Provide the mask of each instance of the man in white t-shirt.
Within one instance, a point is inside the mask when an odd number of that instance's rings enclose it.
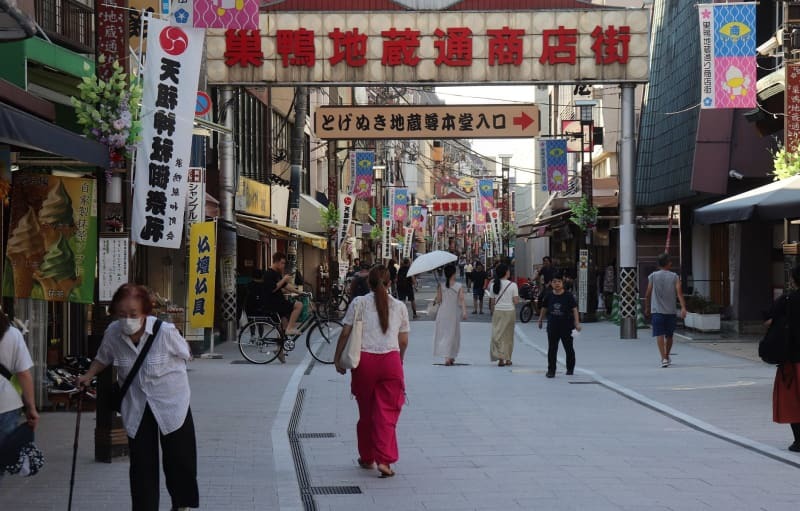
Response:
[[[0,341],[0,386],[0,446],[8,434],[12,432],[19,425],[21,412],[25,414],[28,424],[35,430],[39,417],[35,404],[33,381],[30,369],[34,366],[21,332],[10,325],[6,316],[0,312],[0,331],[5,330]]]

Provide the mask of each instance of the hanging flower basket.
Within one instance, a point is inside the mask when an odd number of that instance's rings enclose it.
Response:
[[[590,205],[586,196],[584,196],[578,201],[569,202],[569,207],[572,214],[570,220],[578,226],[584,232],[592,229],[597,226],[598,208],[592,205]]]

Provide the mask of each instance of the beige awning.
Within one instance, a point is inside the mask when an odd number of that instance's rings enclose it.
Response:
[[[262,218],[241,214],[236,214],[237,222],[241,222],[259,230],[271,237],[282,239],[292,239],[293,236],[299,237],[304,243],[323,250],[327,249],[327,238],[289,227],[277,224],[271,223]]]

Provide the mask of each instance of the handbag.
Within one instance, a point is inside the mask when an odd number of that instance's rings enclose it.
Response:
[[[112,410],[117,412],[121,412],[121,404],[134,378],[138,372],[162,324],[162,320],[156,320],[154,325],[153,332],[148,338],[145,345],[139,354],[131,370],[127,376],[121,388],[116,381],[112,386],[109,402]]]
[[[490,301],[490,312],[493,313],[494,311],[494,307],[496,304],[504,294],[505,292],[511,284],[511,282],[509,282],[505,287],[497,298]]]
[[[366,307],[366,301],[362,298],[358,303],[354,315],[354,322],[351,331],[344,349],[340,357],[340,366],[346,369],[354,369],[358,367],[360,360],[362,346],[363,326],[363,314]]]
[[[439,310],[440,304],[438,303],[434,300],[428,305],[426,313],[429,319],[434,320],[435,320]]]
[[[777,365],[790,361],[790,330],[788,317],[789,315],[789,298],[787,295],[786,309],[785,313],[773,319],[763,339],[759,342],[758,351],[759,357],[768,364]]]
[[[5,474],[10,475],[32,476],[39,472],[44,464],[44,458],[41,451],[34,442],[34,432],[27,423],[22,423],[15,428],[6,438],[0,449],[0,476]]]

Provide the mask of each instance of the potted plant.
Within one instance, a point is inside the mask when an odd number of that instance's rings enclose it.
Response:
[[[325,208],[320,208],[320,216],[322,225],[325,229],[329,236],[335,235],[337,229],[340,221],[340,213],[333,203],[331,203]]]
[[[579,201],[574,201],[569,203],[569,207],[571,212],[570,220],[574,223],[584,232],[592,229],[597,225],[598,208],[589,204],[588,198],[584,195]]]
[[[698,294],[692,294],[685,298],[687,310],[687,315],[684,321],[686,327],[705,332],[714,331],[719,331],[721,327],[721,316],[720,312],[721,306],[715,303],[708,298]]]

